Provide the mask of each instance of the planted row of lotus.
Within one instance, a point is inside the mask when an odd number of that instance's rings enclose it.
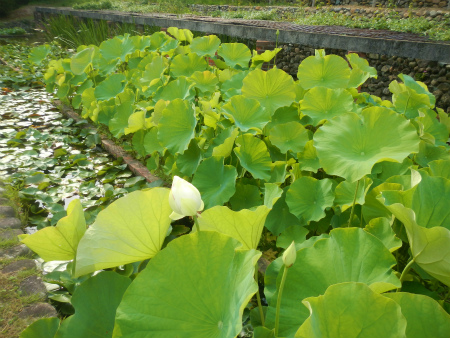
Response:
[[[157,172],[190,180],[202,197],[179,204],[169,198],[170,189],[162,188],[134,192],[109,205],[86,231],[81,206],[74,204],[65,222],[70,231],[70,247],[61,245],[63,232],[56,226],[22,240],[46,260],[72,260],[67,271],[75,278],[85,275],[87,279],[73,293],[74,316],[60,323],[56,318],[30,328],[30,333],[41,325],[53,325],[48,337],[82,337],[95,332],[100,337],[237,337],[246,319],[246,308],[252,309],[249,316],[254,337],[448,337],[450,326],[447,297],[450,280],[450,221],[448,213],[450,190],[449,117],[435,105],[435,98],[424,85],[405,75],[390,84],[393,103],[355,90],[377,72],[359,57],[351,53],[347,60],[319,51],[300,65],[297,82],[279,69],[262,72],[261,65],[274,57],[278,50],[257,55],[241,44],[222,44],[216,36],[193,38],[189,31],[170,28],[171,37],[162,32],[147,36],[118,36],[98,46],[81,46],[71,58],[52,61],[45,77],[47,89],[74,106],[85,117],[107,126],[114,137],[132,133],[134,150]],[[262,232],[271,231],[282,250],[294,242],[296,261],[291,265],[293,251],[271,262],[264,276],[264,295],[269,306],[264,307],[254,279]],[[187,214],[197,220],[191,234],[181,236],[176,225],[170,221]],[[44,249],[66,247],[64,254]],[[94,296],[96,306],[85,305]],[[45,45],[40,50],[45,57]]]

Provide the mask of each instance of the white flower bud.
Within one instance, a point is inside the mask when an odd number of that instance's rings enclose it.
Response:
[[[173,211],[169,218],[176,220],[186,216],[193,216],[197,214],[197,212],[202,211],[204,207],[204,204],[201,198],[199,191],[192,184],[177,176],[174,176],[172,185],[171,190],[169,196],[169,204]]]
[[[286,268],[290,268],[295,262],[296,258],[296,250],[294,240],[289,247],[285,250],[282,256],[282,258],[283,262],[286,267]]]

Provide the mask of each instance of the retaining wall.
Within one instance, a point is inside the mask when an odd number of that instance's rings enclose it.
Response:
[[[327,54],[336,54],[344,57],[349,51],[364,53],[370,64],[378,70],[378,79],[370,79],[363,85],[362,90],[386,99],[391,97],[388,86],[391,81],[397,78],[398,74],[403,73],[423,82],[429,86],[429,90],[436,96],[438,106],[450,113],[450,43],[426,41],[408,41],[380,38],[371,38],[363,36],[350,36],[334,34],[307,32],[301,32],[288,29],[296,25],[270,22],[262,22],[268,26],[259,27],[254,25],[255,21],[236,20],[206,21],[201,21],[191,17],[185,18],[179,18],[173,15],[161,15],[125,13],[100,11],[87,11],[37,7],[35,15],[37,19],[41,20],[50,15],[71,15],[83,18],[100,19],[111,21],[163,27],[174,26],[212,34],[221,34],[243,38],[257,39],[256,50],[260,52],[275,48],[276,29],[282,27],[286,30],[280,30],[279,39],[280,45],[283,49],[277,56],[276,63],[277,67],[296,77],[298,66],[307,56],[314,55],[314,48],[324,48]]]

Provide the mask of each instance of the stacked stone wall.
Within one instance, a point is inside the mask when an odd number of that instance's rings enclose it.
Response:
[[[368,54],[364,56],[368,61],[369,65],[376,68],[378,75],[377,79],[371,78],[363,84],[361,90],[380,97],[383,99],[391,99],[391,94],[388,87],[393,80],[399,80],[398,75],[402,73],[408,75],[417,80],[425,83],[428,87],[429,91],[436,96],[436,106],[441,108],[448,113],[450,113],[450,64],[441,63],[434,61],[430,61],[411,58],[406,58],[376,54]],[[296,78],[298,67],[301,62],[309,56],[314,55],[316,49],[306,46],[291,44],[283,44],[279,46],[282,49],[277,56],[276,63],[278,68],[282,69]],[[334,54],[345,58],[349,51],[343,50],[325,48],[326,54]]]

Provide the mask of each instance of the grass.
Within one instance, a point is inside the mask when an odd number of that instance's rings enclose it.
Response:
[[[22,270],[14,274],[6,274],[0,273],[0,338],[5,338],[18,337],[20,333],[34,321],[38,318],[32,318],[22,319],[17,316],[26,306],[42,300],[38,295],[24,296],[20,296],[18,289],[21,282],[32,275],[36,275],[37,273],[36,269]],[[23,259],[22,258],[11,260],[0,260],[0,266],[4,266],[18,260]]]

